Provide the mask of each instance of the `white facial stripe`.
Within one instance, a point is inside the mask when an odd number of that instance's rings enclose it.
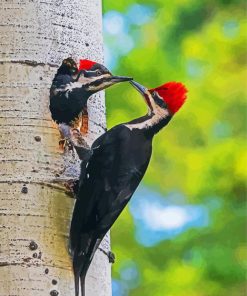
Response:
[[[148,118],[146,121],[140,123],[132,124],[126,124],[125,126],[131,130],[136,129],[148,129],[157,124],[163,119],[168,116],[170,115],[168,110],[163,108],[162,108],[156,104],[150,92],[148,90],[146,93],[148,96],[153,110],[150,110],[150,108],[148,114],[150,117],[153,112],[153,116]],[[157,92],[155,93],[162,99],[158,94]]]
[[[84,77],[82,74],[78,80],[78,82],[79,82],[83,85],[88,84],[101,78],[106,78],[112,76],[109,74],[104,74],[102,75],[89,78],[91,77]]]
[[[92,78],[88,77],[84,77],[82,74],[77,82],[72,82],[64,86],[54,90],[54,94],[56,94],[59,92],[64,92],[68,91],[69,92],[76,88],[80,88],[84,86],[85,85],[89,84],[88,91],[89,90],[95,90],[99,89],[100,90],[106,87],[103,87],[111,84],[109,82],[105,82],[102,84],[96,87],[92,86],[90,86],[90,82],[91,83],[100,79],[110,77],[112,76],[109,74],[102,74],[104,75],[94,77]],[[65,96],[68,98],[68,95]]]
[[[87,85],[88,83],[87,89],[88,91],[92,90],[94,92],[99,91],[107,87],[111,83],[108,81],[106,81],[96,86],[91,84],[94,82],[101,79],[111,77],[111,74],[107,74],[109,73],[98,76],[97,76],[93,78],[84,77],[78,81],[82,82],[82,85]]]
[[[156,105],[153,98],[151,94],[148,90],[147,88],[144,94],[142,92],[142,95],[146,103],[147,104],[148,104],[149,110],[148,112],[155,110],[156,106]],[[148,99],[146,98],[147,96],[149,100],[149,105],[148,103],[146,100]],[[150,103],[151,106],[149,106]]]
[[[161,120],[170,115],[168,110],[159,107],[159,111],[157,107],[156,109],[156,113],[151,117],[150,117],[145,121],[140,123],[132,124],[125,124],[125,126],[131,130],[136,129],[138,129],[143,130],[143,129],[147,130],[153,126],[159,123]]]
[[[111,85],[112,83],[110,81],[106,81],[97,86],[91,85],[89,85],[88,90],[91,90],[96,91],[105,89],[106,87]]]

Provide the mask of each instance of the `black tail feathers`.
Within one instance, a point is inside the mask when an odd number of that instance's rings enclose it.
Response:
[[[75,296],[79,296],[79,295],[83,296],[87,295],[85,293],[85,279],[86,275],[82,274],[80,276],[77,274],[74,279],[75,281]],[[79,294],[80,292],[81,289],[81,294]]]
[[[79,283],[80,277],[79,279],[79,274],[74,274],[75,289],[75,296],[79,296]]]
[[[85,293],[85,282],[86,274],[83,274],[79,275],[78,273],[74,275],[75,287],[75,296],[79,296],[79,295],[83,296],[87,295]],[[80,295],[80,291],[81,289],[81,293]]]
[[[75,296],[79,296],[79,292],[81,287],[81,296],[85,296],[85,282],[86,272],[83,271],[83,268],[86,263],[87,265],[87,257],[82,254],[77,254],[76,250],[74,253],[73,260],[74,281],[75,285]]]
[[[81,291],[81,296],[85,296],[86,295],[85,292],[85,280],[86,274],[81,274],[80,277]]]
[[[88,250],[90,246],[91,240],[91,239],[90,235],[85,233],[85,234],[81,235],[81,237],[79,241],[75,240],[71,235],[70,239],[70,243],[71,251],[73,258],[73,269],[74,273],[75,289],[75,296],[79,296],[79,291],[81,285],[81,296],[85,296],[85,279],[87,270],[89,265],[88,262],[89,261],[88,254]]]

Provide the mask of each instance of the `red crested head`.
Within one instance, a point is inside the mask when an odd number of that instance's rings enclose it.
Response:
[[[169,82],[167,83],[162,85],[156,88],[150,89],[148,90],[151,91],[156,91],[163,99],[167,105],[167,107],[172,114],[174,114],[181,108],[185,101],[187,97],[186,98],[186,93],[188,92],[186,88],[182,83],[178,82]]]
[[[80,60],[79,69],[80,70],[90,70],[93,66],[94,64],[95,66],[96,62],[90,60],[84,59],[82,60]]]

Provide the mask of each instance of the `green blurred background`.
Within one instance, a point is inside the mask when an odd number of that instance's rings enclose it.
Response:
[[[112,248],[117,258],[116,262],[113,266],[113,296],[237,296],[246,295],[246,259],[247,255],[246,240],[246,166],[247,162],[246,143],[246,39],[246,2],[235,0],[178,0],[172,1],[162,0],[126,1],[106,0],[102,2],[104,7],[104,33],[106,65],[116,74],[131,75],[138,81],[148,87],[155,87],[167,81],[183,81],[189,90],[187,102],[165,129],[156,136],[151,163],[141,185],[133,197],[129,206],[121,215],[112,230]],[[146,108],[141,97],[130,85],[123,84],[107,90],[107,114],[108,128],[145,114]]]

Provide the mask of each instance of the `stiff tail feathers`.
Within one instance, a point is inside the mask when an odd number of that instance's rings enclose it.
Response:
[[[73,269],[74,273],[75,291],[75,296],[79,296],[79,290],[81,290],[81,296],[85,296],[85,280],[87,272],[92,260],[95,253],[100,243],[97,239],[93,239],[89,234],[82,234],[80,242],[80,246],[77,246],[73,251],[72,249],[73,257]]]
[[[70,237],[70,246],[71,250],[70,251],[72,255],[73,259],[74,282],[75,284],[75,296],[79,296],[80,285],[80,281],[81,283],[81,296],[85,296],[85,280],[86,272],[83,272],[85,264],[86,266],[87,264],[88,258],[87,254],[89,247],[91,243],[91,236],[87,233],[81,235],[79,240],[75,244],[75,237]],[[84,277],[83,284],[81,281]]]
[[[74,262],[73,261],[74,276],[75,294],[75,296],[80,296],[78,295],[85,296],[85,281],[86,273],[81,273],[79,268],[75,265],[78,265]],[[80,291],[81,289],[81,293],[80,295]]]

